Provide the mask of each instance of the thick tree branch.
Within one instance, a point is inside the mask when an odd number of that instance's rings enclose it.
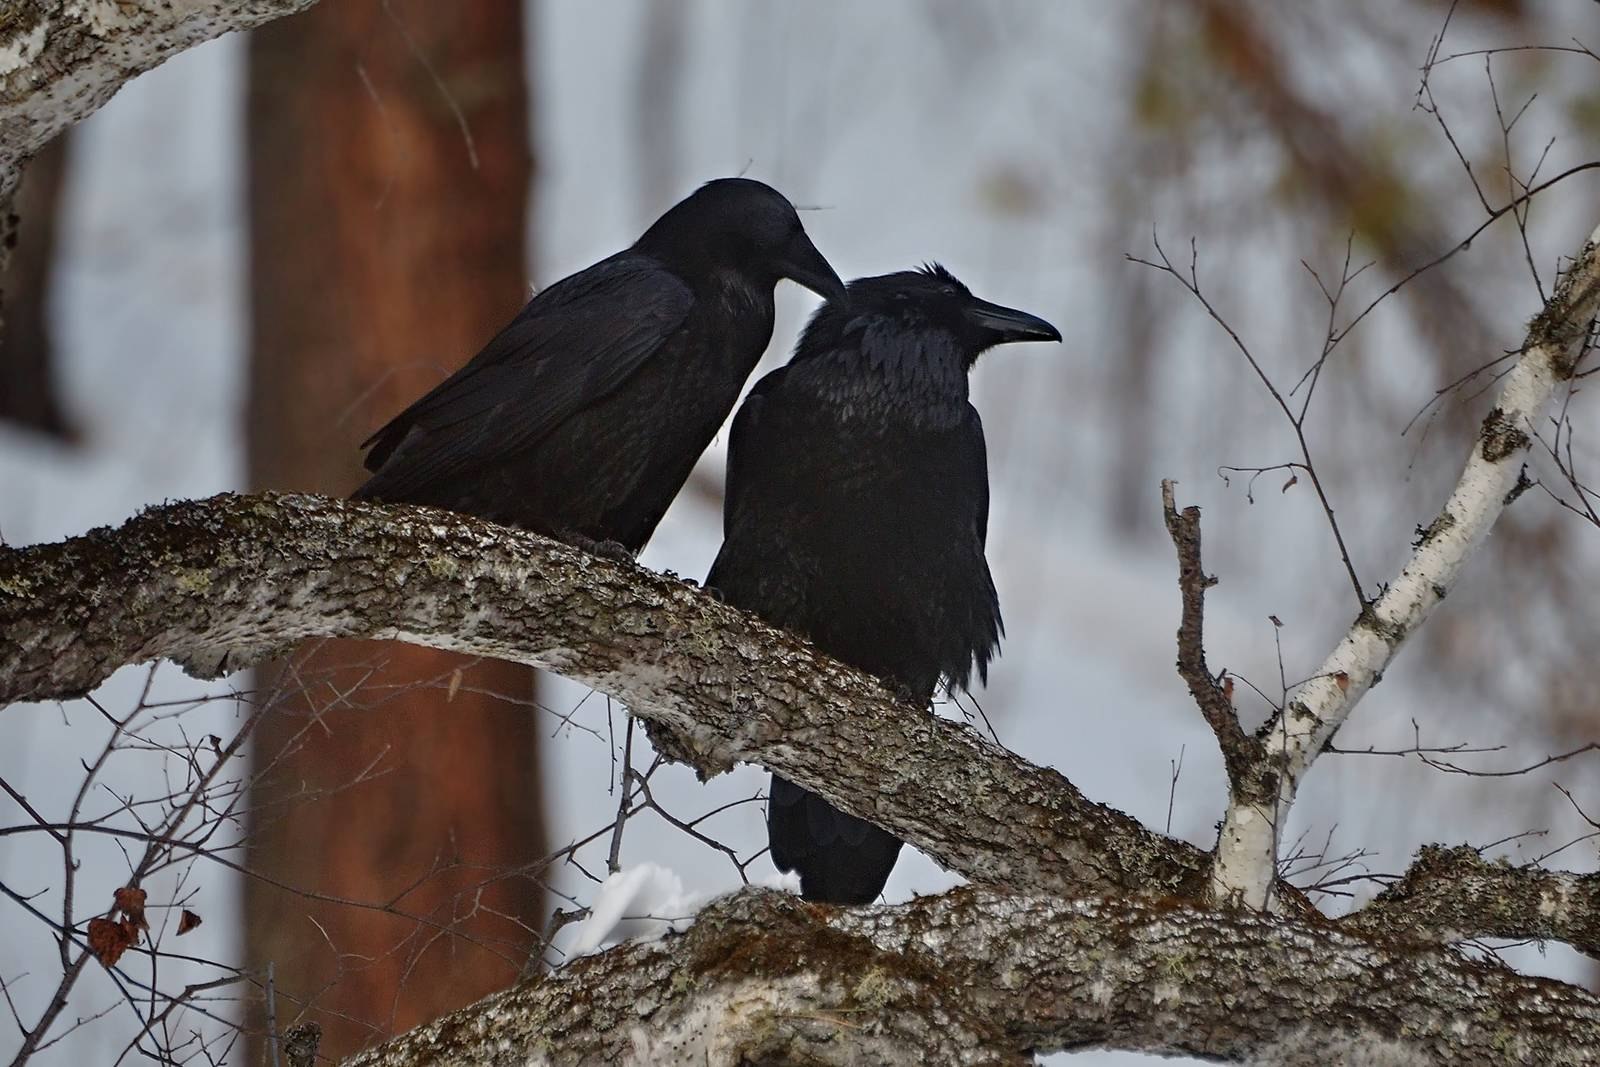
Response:
[[[1259,909],[1272,903],[1280,830],[1285,825],[1301,780],[1363,695],[1379,680],[1402,646],[1450,591],[1464,566],[1510,501],[1539,417],[1558,388],[1570,378],[1575,360],[1600,307],[1600,231],[1594,231],[1529,329],[1518,359],[1506,377],[1494,407],[1483,424],[1457,485],[1397,576],[1355,622],[1314,675],[1262,729],[1265,767],[1274,779],[1276,795],[1268,804],[1250,802],[1247,791],[1236,788],[1220,832],[1212,891],[1218,897]]]
[[[743,760],[769,766],[900,834],[966,876],[1028,893],[1114,892],[1201,897],[1207,885],[1207,856],[1086,799],[1062,777],[985,743],[976,732],[899,704],[872,680],[676,579],[593,556],[547,539],[446,512],[295,496],[221,497],[153,508],[116,530],[102,529],[58,544],[0,549],[0,701],[58,699],[87,692],[122,665],[168,656],[207,676],[258,662],[310,637],[391,637],[555,669],[626,701],[639,715],[667,727],[703,775]],[[1591,892],[1567,894],[1554,922],[1536,901],[1517,912],[1501,902],[1474,923],[1466,903],[1489,898],[1468,883],[1453,891],[1436,864],[1425,883],[1432,914],[1453,916],[1449,922],[1424,921],[1414,935],[1435,940],[1484,936],[1559,938],[1600,956],[1600,900]],[[1589,877],[1479,864],[1501,878],[1546,878],[1545,888],[1593,883]],[[1302,899],[1281,887],[1298,914],[1310,915]],[[1396,924],[1374,918],[1370,929],[1398,934]],[[1379,899],[1420,896],[1397,888]]]
[[[319,636],[391,637],[554,668],[612,694],[671,731],[704,773],[747,759],[773,768],[911,840],[954,869],[1000,888],[880,912],[842,913],[784,900],[740,905],[738,933],[697,933],[659,949],[629,947],[507,996],[555,998],[526,1024],[576,1058],[623,1033],[640,1061],[735,1048],[776,1061],[803,1053],[815,1062],[849,1062],[843,1049],[860,1045],[857,1062],[907,1062],[902,1050],[1004,1064],[1028,1048],[1091,1043],[1230,1056],[1256,1054],[1271,1062],[1326,1062],[1325,1038],[1364,1042],[1401,1035],[1429,1046],[1438,1062],[1563,1062],[1572,1044],[1592,1039],[1593,1006],[1584,993],[1468,963],[1434,942],[1481,935],[1560,937],[1593,952],[1600,923],[1590,877],[1436,862],[1381,898],[1372,916],[1333,923],[1305,910],[1292,919],[1191,911],[1176,900],[1205,894],[1208,857],[1089,802],[1060,777],[985,744],[975,732],[897,703],[875,683],[678,580],[586,554],[560,543],[444,512],[301,497],[222,497],[155,508],[124,525],[52,545],[0,550],[0,700],[61,698],[89,690],[122,664],[169,656],[208,676]],[[661,1009],[617,1032],[549,1012],[635,1010],[635,952],[670,953],[644,1001]],[[508,1038],[492,1001],[481,1023],[463,1015],[411,1042]],[[862,1014],[908,1003],[934,1008],[937,1034],[906,1012],[864,1024]],[[845,937],[862,937],[851,968],[835,969],[830,955]],[[1242,989],[1244,1001],[1192,996],[1192,989]],[[1063,903],[1061,896],[1110,895],[1121,902]]]
[[[1581,990],[1468,960],[1448,950],[1399,948],[1332,929],[1241,912],[1211,913],[1172,902],[1014,897],[976,887],[887,908],[850,910],[810,906],[789,895],[752,889],[708,907],[685,934],[649,944],[627,944],[495,996],[346,1062],[348,1067],[409,1067],[436,1062],[578,1064],[1017,1064],[1031,1062],[1032,1054],[1089,1045],[1296,1067],[1336,1062],[1571,1065],[1589,1063],[1600,1039],[1600,1000]]]
[[[1561,941],[1600,959],[1600,873],[1577,874],[1487,860],[1473,847],[1424,847],[1407,873],[1364,908],[1340,920],[1342,926],[1390,937],[1447,941],[1476,937]]]
[[[124,83],[186,49],[230,31],[245,29],[307,8],[316,0],[180,0],[176,2],[113,0],[15,0],[0,7],[0,239],[13,232],[12,200],[23,166],[46,142],[104,105]],[[0,269],[10,241],[0,240]]]
[[[391,638],[548,668],[607,693],[676,735],[678,749],[705,776],[744,760],[763,765],[890,829],[969,878],[1036,892],[1124,891],[1199,895],[1205,888],[1207,856],[1083,797],[1065,778],[988,744],[974,731],[900,704],[876,682],[815,652],[810,646],[675,579],[592,556],[554,541],[446,512],[292,496],[225,496],[153,508],[116,530],[102,529],[58,544],[0,550],[0,701],[60,699],[87,693],[123,664],[170,657],[203,677],[243,668],[313,637]]]
[[[123,84],[182,51],[233,30],[243,30],[309,8],[316,0],[185,0],[163,3],[116,0],[24,0],[6,5],[0,16],[0,188],[8,192],[14,185],[17,168],[48,141],[102,106]]]

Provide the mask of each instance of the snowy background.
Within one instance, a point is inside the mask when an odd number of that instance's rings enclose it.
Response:
[[[1225,794],[1216,748],[1172,668],[1178,601],[1172,551],[1161,530],[1156,479],[1177,478],[1181,501],[1204,507],[1209,568],[1223,579],[1208,601],[1211,662],[1277,690],[1276,614],[1289,678],[1308,673],[1350,617],[1350,591],[1312,495],[1267,476],[1251,503],[1216,468],[1287,460],[1290,439],[1223,338],[1171,284],[1153,289],[1177,323],[1140,410],[1108,404],[1128,342],[1127,323],[1107,315],[1144,276],[1121,252],[1146,253],[1152,229],[1176,252],[1194,232],[1230,314],[1282,368],[1302,368],[1321,340],[1284,307],[1316,307],[1297,259],[1336,265],[1343,239],[1295,247],[1189,216],[1193,200],[1243,187],[1244,160],[1193,160],[1189,196],[1150,200],[1108,225],[1121,166],[1134,38],[1128,17],[1103,4],[739,4],[709,0],[685,5],[684,59],[651,121],[672,149],[649,170],[638,163],[634,74],[651,16],[641,3],[530,5],[537,155],[529,282],[543,286],[626,244],[666,205],[707,177],[744,172],[774,184],[803,206],[812,238],[846,278],[939,259],[983,296],[1042,314],[1063,329],[1065,344],[998,350],[978,364],[973,396],[989,428],[993,500],[989,551],[1010,635],[981,700],[1004,744],[1160,830],[1209,848]],[[209,43],[140,78],[80,128],[69,175],[54,320],[64,396],[87,440],[70,450],[0,427],[0,534],[12,545],[59,538],[123,519],[149,503],[241,487],[245,293],[241,169],[242,39]],[[1487,782],[1392,759],[1328,756],[1305,785],[1291,832],[1371,851],[1368,869],[1397,872],[1422,842],[1482,843],[1542,828],[1551,836],[1505,846],[1514,858],[1538,854],[1581,831],[1544,776]],[[1398,436],[1407,419],[1443,381],[1399,311],[1371,322],[1365,381],[1392,399],[1366,406],[1360,432],[1345,433],[1360,387],[1332,397],[1320,441],[1338,475],[1340,513],[1369,582],[1390,571],[1459,468],[1459,449]],[[1416,720],[1426,742],[1512,745],[1498,766],[1549,753],[1536,696],[1475,700],[1439,673],[1421,647],[1405,654],[1339,740],[1344,748],[1409,746]],[[99,713],[82,703],[4,711],[0,774],[45,812],[65,812],[78,779],[69,770],[106,741]],[[556,845],[605,825],[615,812],[605,702],[594,699],[575,718],[598,733],[553,726],[543,754],[550,839]],[[1432,21],[1397,27],[1406,64],[1350,46],[1321,75],[1401,130],[1427,130],[1410,107]],[[59,975],[54,941],[13,902],[0,901],[0,976],[25,1018],[36,1017]],[[727,891],[738,884],[730,863],[645,815],[628,828],[623,863],[669,867],[689,894]],[[98,971],[82,984],[68,1017],[111,1011],[34,1062],[111,1063],[129,1038],[130,1012]],[[718,547],[718,517],[699,495],[685,493],[642,558],[645,566],[702,576]],[[0,878],[46,915],[59,912],[59,852],[48,842],[0,836]],[[198,958],[237,959],[237,884],[224,870],[195,871],[205,925],[181,945]],[[758,792],[766,775],[747,767],[702,786],[676,768],[662,773],[659,799],[685,817]],[[1514,343],[1536,304],[1526,278],[1492,291],[1483,314],[1501,331],[1460,357],[1465,368]],[[952,885],[954,877],[908,849],[886,891],[890,901]],[[1541,219],[1544,262],[1577,243],[1565,221],[1593,208],[1592,185]],[[764,840],[759,806],[740,805],[707,826],[746,856]],[[1437,207],[1456,236],[1476,222],[1436,142]],[[814,298],[785,285],[768,365],[782,360]],[[126,863],[114,844],[86,844],[80,884],[118,884]],[[1133,522],[1111,520],[1132,440],[1147,457]],[[1590,974],[1570,952],[1519,950],[1517,964],[1576,979]],[[131,707],[147,674],[124,670],[98,694],[107,709]],[[163,667],[153,696],[190,697],[201,686]],[[222,704],[184,723],[192,734],[233,720]],[[585,694],[570,685],[544,695],[551,708],[572,709]],[[1568,868],[1592,869],[1595,849],[1585,844],[1559,857]],[[1133,1062],[1139,1056],[1089,1053],[1063,1058],[1088,1065]],[[1572,767],[1558,779],[1580,791],[1593,775]],[[720,482],[721,440],[700,473]],[[1454,599],[1438,625],[1468,625]],[[148,789],[131,769],[118,790]],[[592,897],[575,872],[560,884]],[[1512,246],[1486,241],[1485,259]]]

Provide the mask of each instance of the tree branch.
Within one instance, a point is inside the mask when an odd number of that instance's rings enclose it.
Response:
[[[1390,937],[1451,941],[1470,936],[1561,941],[1600,959],[1600,873],[1577,874],[1487,860],[1472,847],[1445,848],[1435,845],[1423,848],[1405,875],[1362,909],[1340,920],[1340,926]]]
[[[988,744],[974,731],[901,704],[874,680],[824,657],[801,640],[703,594],[687,582],[593,556],[544,538],[443,511],[292,496],[225,496],[152,508],[116,530],[100,529],[58,544],[0,550],[0,701],[61,699],[87,693],[121,665],[169,657],[202,677],[242,669],[314,637],[392,638],[551,669],[614,697],[676,736],[675,750],[705,777],[744,761],[760,764],[891,830],[969,878],[1044,893],[1119,891],[1200,895],[1206,884],[1207,856],[1086,798],[1063,777]]]
[[[1179,585],[1182,598],[1182,615],[1177,637],[1177,670],[1218,740],[1232,792],[1237,793],[1251,781],[1251,769],[1260,761],[1261,744],[1243,731],[1230,696],[1208,667],[1204,649],[1204,593],[1217,579],[1205,574],[1202,563],[1200,509],[1192,505],[1179,514],[1175,503],[1174,484],[1169,478],[1161,483],[1164,520],[1176,550],[1179,564]],[[1250,799],[1257,799],[1255,790],[1250,790]]]
[[[1280,830],[1286,823],[1301,780],[1366,691],[1375,685],[1403,645],[1453,587],[1464,567],[1509,502],[1542,412],[1559,386],[1570,379],[1575,360],[1600,306],[1600,230],[1596,228],[1538,316],[1531,323],[1518,360],[1507,375],[1493,410],[1486,417],[1460,478],[1444,508],[1423,533],[1412,554],[1382,595],[1361,614],[1318,670],[1261,730],[1265,763],[1275,776],[1276,794],[1269,803],[1231,802],[1220,833],[1212,890],[1217,897],[1258,909],[1272,904]]]
[[[12,232],[11,205],[23,166],[45,143],[103,106],[126,82],[184,50],[231,31],[250,28],[309,7],[316,0],[185,0],[179,3],[129,3],[122,0],[35,0],[6,4],[0,12],[0,238]],[[0,240],[0,269],[10,243]]]
[[[1273,1062],[1325,1062],[1328,1034],[1365,1042],[1402,1034],[1445,1050],[1438,1062],[1517,1062],[1508,1048],[1553,1064],[1592,1033],[1594,1004],[1580,991],[1469,963],[1435,941],[1485,935],[1559,937],[1594,952],[1600,923],[1591,877],[1438,864],[1382,897],[1373,917],[1330,921],[1305,908],[1289,919],[1191,910],[1177,899],[1205,896],[1208,857],[1082,797],[1065,779],[984,743],[976,732],[899,704],[876,683],[676,579],[586,554],[563,544],[446,512],[303,497],[226,496],[153,508],[117,530],[101,529],[59,544],[0,549],[0,700],[63,698],[87,691],[123,664],[170,656],[207,676],[258,661],[309,637],[392,637],[551,668],[619,697],[637,714],[667,727],[704,774],[745,759],[774,769],[906,838],[955,870],[997,888],[889,909],[843,912],[757,896],[737,905],[738,933],[696,933],[653,950],[633,945],[506,997],[555,997],[529,1027],[560,1027],[560,1055],[638,1031],[642,1059],[704,1049],[692,1030],[745,1041],[748,1023],[782,1044],[773,1061],[800,1047],[815,1062],[840,1062],[854,1041],[892,1063],[908,1048],[1003,1064],[1030,1048],[1090,1043],[1217,1055],[1259,1054]],[[613,1034],[552,1011],[623,1011],[638,1001],[626,976],[642,961],[668,968],[651,989],[661,1010]],[[480,1024],[463,1015],[410,1041],[504,1038],[491,1000]],[[887,1023],[870,1014],[906,1002],[936,1007],[937,1034],[904,1011]],[[1241,988],[1252,1010],[1236,1010],[1186,991]],[[835,970],[829,960],[841,937],[864,937],[851,968]],[[1546,891],[1507,901],[1511,876]],[[617,960],[593,988],[566,985]],[[812,1046],[823,1033],[847,1033],[852,1041]]]
[[[817,907],[769,890],[746,890],[708,906],[685,934],[650,943],[626,944],[495,996],[347,1061],[347,1067],[413,1067],[428,1063],[873,1064],[1024,1064],[1037,1053],[1093,1046],[1297,1067],[1342,1062],[1461,1064],[1586,1064],[1600,1041],[1600,1001],[1586,991],[1471,961],[1447,950],[1400,950],[1323,925],[1311,926],[1244,912],[1212,913],[1168,902],[1016,897],[976,887],[887,908],[851,910]]]

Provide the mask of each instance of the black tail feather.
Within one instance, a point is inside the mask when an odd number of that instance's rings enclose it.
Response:
[[[780,870],[799,873],[804,900],[847,905],[871,904],[881,894],[900,852],[902,842],[881,828],[838,809],[818,795],[773,774],[769,793],[768,816],[769,839],[773,861]]]

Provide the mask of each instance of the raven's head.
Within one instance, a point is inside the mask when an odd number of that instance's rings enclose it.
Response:
[[[843,299],[845,285],[808,237],[794,207],[782,194],[762,182],[742,178],[727,178],[710,181],[670,209],[640,239],[635,246],[669,265],[692,271],[729,269],[757,283],[775,285],[778,280],[788,278],[830,300]]]
[[[855,334],[854,345],[915,352],[920,359],[936,359],[946,352],[960,361],[963,372],[986,350],[1000,344],[1028,341],[1062,341],[1062,335],[1052,324],[1034,315],[980,299],[943,266],[930,263],[919,269],[856,279],[849,284],[847,302],[831,302],[816,314],[801,348],[839,345]]]

